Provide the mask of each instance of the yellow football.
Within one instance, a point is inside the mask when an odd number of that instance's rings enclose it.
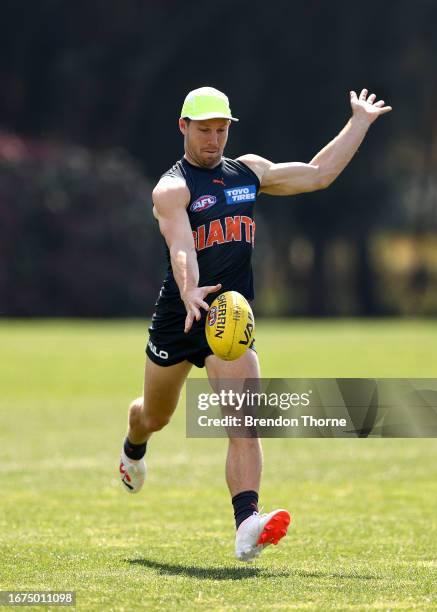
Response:
[[[251,344],[254,336],[255,323],[252,311],[249,303],[241,294],[235,291],[228,291],[219,295],[210,306],[206,319],[205,326],[206,337],[209,345],[214,354],[223,360],[232,361],[242,356]]]

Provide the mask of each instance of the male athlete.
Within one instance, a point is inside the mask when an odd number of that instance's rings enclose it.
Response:
[[[184,137],[185,156],[162,176],[153,191],[153,211],[167,246],[168,271],[158,298],[150,327],[145,370],[144,395],[131,403],[128,418],[128,430],[121,456],[120,472],[124,490],[135,494],[143,487],[146,471],[144,457],[149,437],[167,425],[177,405],[181,389],[192,366],[206,367],[209,380],[260,378],[260,368],[254,345],[238,360],[226,362],[213,355],[206,341],[204,327],[206,312],[219,291],[237,290],[250,301],[254,298],[251,262],[255,231],[253,209],[258,194],[291,195],[323,189],[329,186],[347,165],[363,140],[370,125],[380,116],[392,110],[381,100],[376,102],[376,95],[363,89],[358,97],[354,91],[350,92],[352,115],[343,130],[308,163],[274,163],[257,155],[247,154],[233,160],[223,156],[232,117],[227,96],[212,87],[203,87],[190,92],[184,102],[178,126]],[[290,518],[289,512],[281,509],[265,514],[258,514],[258,500],[262,463],[261,445],[258,438],[229,438],[226,466],[226,478],[233,504],[236,527],[235,553],[238,560],[250,562],[269,544],[276,544],[286,534]]]

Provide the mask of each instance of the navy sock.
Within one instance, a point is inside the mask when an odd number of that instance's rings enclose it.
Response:
[[[139,444],[132,444],[129,440],[127,436],[124,442],[124,451],[127,457],[134,460],[138,460],[142,458],[145,454],[147,445],[147,441],[143,443]]]
[[[258,493],[252,490],[248,490],[239,493],[232,498],[232,502],[234,509],[234,515],[237,529],[242,522],[256,511],[258,511]]]

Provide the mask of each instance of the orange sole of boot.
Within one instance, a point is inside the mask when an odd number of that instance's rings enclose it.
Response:
[[[280,540],[286,535],[291,519],[290,515],[286,510],[281,510],[270,519],[266,524],[257,542],[257,545],[263,545],[272,544],[277,545]]]

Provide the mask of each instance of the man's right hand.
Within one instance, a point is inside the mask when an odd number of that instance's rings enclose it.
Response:
[[[220,290],[222,285],[218,284],[213,286],[196,287],[181,294],[181,297],[184,303],[187,313],[185,324],[184,333],[188,333],[192,326],[194,319],[198,322],[201,318],[200,307],[208,311],[210,306],[203,300],[208,294],[216,292]]]

